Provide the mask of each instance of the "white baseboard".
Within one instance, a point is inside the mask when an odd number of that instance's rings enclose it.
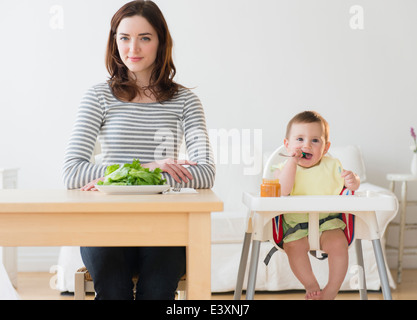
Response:
[[[411,254],[404,254],[403,257],[403,268],[406,269],[417,269],[417,250],[409,250],[408,252],[413,253]],[[386,257],[389,268],[396,269],[398,265],[398,251],[394,249],[386,249]]]
[[[58,259],[60,247],[18,247],[18,272],[50,272],[52,266],[56,265],[58,263]]]
[[[59,247],[31,248],[27,247],[23,247],[18,249],[18,272],[50,272],[51,267],[57,264],[59,253]],[[408,269],[417,269],[417,250],[415,250],[413,255],[403,255],[403,268]],[[393,269],[397,268],[398,251],[393,249],[386,249],[386,255],[388,266]]]

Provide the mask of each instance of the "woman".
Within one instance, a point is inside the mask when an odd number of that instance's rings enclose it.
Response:
[[[117,163],[129,163],[136,158],[140,160],[143,167],[154,169],[159,166],[163,171],[163,177],[170,184],[182,183],[184,187],[201,188],[211,188],[214,182],[215,168],[205,122],[204,112],[198,97],[189,90],[173,81],[176,71],[172,58],[172,40],[165,19],[156,4],[151,1],[133,1],[123,6],[112,18],[106,56],[106,65],[110,75],[110,81],[99,84],[88,90],[81,102],[73,132],[66,153],[64,167],[64,180],[68,189],[80,188],[85,191],[95,191],[95,184],[103,178],[106,166]],[[178,281],[185,272],[185,247],[151,248],[81,248],[82,259],[93,278],[97,299],[132,299],[132,275],[138,272],[139,276],[135,299],[174,299]],[[101,144],[103,159],[102,165],[89,163],[97,138]],[[190,161],[176,161],[184,137]]]

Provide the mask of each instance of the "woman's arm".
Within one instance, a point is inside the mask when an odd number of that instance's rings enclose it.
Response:
[[[216,168],[215,170],[214,158],[206,126],[206,121],[204,111],[201,103],[198,97],[193,92],[189,91],[184,105],[182,122],[187,152],[190,161],[197,164],[188,167],[187,169],[193,178],[184,186],[192,187],[197,189],[212,188],[214,184],[215,174]]]
[[[94,88],[90,88],[86,93],[80,103],[74,127],[65,153],[63,169],[63,177],[65,186],[69,189],[77,189],[84,186],[93,180],[104,176],[106,166],[96,165],[90,162],[101,126],[103,122],[104,113],[97,98]]]

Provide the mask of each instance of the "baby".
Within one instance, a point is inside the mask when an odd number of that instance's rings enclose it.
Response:
[[[284,144],[287,152],[292,158],[279,165],[274,174],[279,180],[281,185],[281,192],[283,196],[294,195],[339,195],[344,188],[355,191],[360,187],[360,180],[358,176],[350,171],[343,170],[339,160],[325,155],[330,147],[328,123],[321,115],[313,111],[305,111],[295,116],[288,124]],[[321,223],[319,231],[321,232],[320,245],[322,250],[328,254],[329,272],[328,282],[322,292],[312,270],[308,254],[309,250],[308,229],[296,228],[298,224],[308,222],[308,214],[285,214],[283,221],[284,235],[283,248],[288,256],[290,266],[294,274],[306,289],[306,299],[334,299],[337,294],[346,275],[348,264],[348,243],[343,231],[346,225],[339,217],[340,213],[328,214],[320,214]]]

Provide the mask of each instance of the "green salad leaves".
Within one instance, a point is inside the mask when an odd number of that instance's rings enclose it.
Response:
[[[100,181],[96,184],[101,185],[118,185],[122,186],[137,185],[163,185],[167,182],[162,177],[161,172],[163,171],[159,168],[154,169],[156,170],[151,171],[147,168],[143,168],[140,163],[139,159],[134,159],[131,164],[124,164],[121,168],[119,164],[115,164],[107,167],[105,173],[105,177],[104,181]]]

